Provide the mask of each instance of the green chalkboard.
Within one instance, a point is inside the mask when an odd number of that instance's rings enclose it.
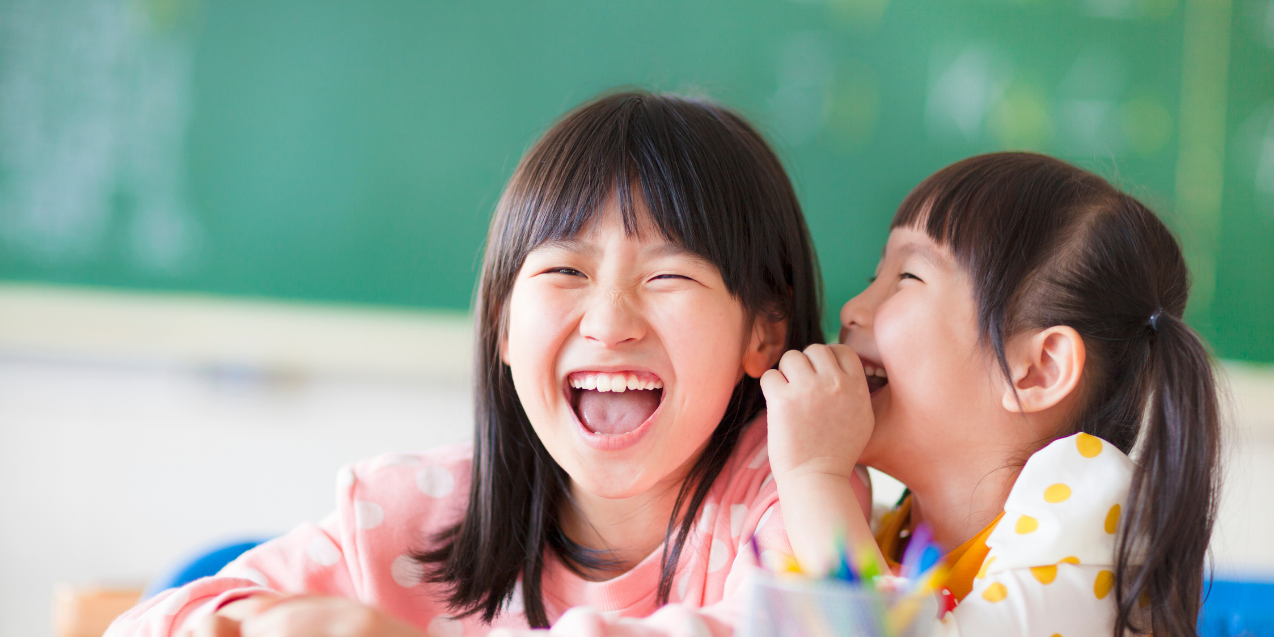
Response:
[[[1004,148],[1044,150],[1098,170],[1153,203],[1187,239],[1201,283],[1191,319],[1224,357],[1274,362],[1274,4],[1266,0],[844,0],[807,1],[590,0],[371,0],[360,2],[321,0],[0,0],[0,275],[1,279],[415,307],[468,308],[487,222],[500,189],[528,144],[566,109],[608,88],[630,86],[707,95],[739,109],[766,130],[791,170],[815,236],[827,285],[829,326],[840,303],[856,292],[873,269],[892,211],[909,188],[935,169],[970,154]]]

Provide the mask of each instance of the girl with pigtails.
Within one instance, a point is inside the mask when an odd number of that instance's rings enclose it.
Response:
[[[1177,239],[1149,208],[1093,174],[1042,154],[1000,153],[970,158],[940,170],[920,184],[900,205],[874,279],[841,310],[840,344],[790,352],[761,381],[769,406],[769,452],[793,549],[808,570],[827,569],[832,530],[844,527],[856,541],[871,545],[871,532],[849,493],[855,462],[895,475],[908,489],[903,501],[880,521],[874,536],[886,560],[896,563],[919,525],[925,525],[945,553],[949,572],[939,589],[945,606],[939,634],[973,636],[1195,635],[1218,486],[1218,404],[1211,362],[1200,337],[1183,321],[1190,279]]]

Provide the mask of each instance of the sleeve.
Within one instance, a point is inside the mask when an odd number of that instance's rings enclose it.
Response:
[[[1001,571],[977,580],[971,593],[942,621],[937,634],[952,637],[959,635],[971,636],[1068,635],[1109,635],[1113,631],[1115,608],[1112,602],[1113,572],[1102,566],[1087,566],[1064,563],[1059,565]]]
[[[103,637],[169,637],[177,634],[185,625],[208,616],[229,602],[263,592],[288,593],[313,593],[358,598],[359,553],[354,531],[356,527],[355,510],[350,496],[354,480],[352,470],[346,467],[337,476],[337,510],[319,524],[303,524],[287,534],[246,552],[216,575],[200,579],[179,588],[171,589],[143,602],[116,619]]]

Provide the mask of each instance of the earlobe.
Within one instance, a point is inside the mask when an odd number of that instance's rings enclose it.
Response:
[[[759,378],[776,363],[784,351],[787,339],[787,321],[772,321],[758,316],[754,323],[749,341],[742,362],[743,370],[748,376]]]
[[[1010,412],[1033,413],[1043,411],[1058,405],[1075,393],[1084,369],[1086,350],[1081,336],[1070,326],[1054,326],[1029,336],[1025,335],[1011,347],[1009,365],[1011,377],[1003,397],[1003,407]]]

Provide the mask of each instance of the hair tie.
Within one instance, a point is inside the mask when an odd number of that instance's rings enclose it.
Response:
[[[1147,323],[1152,332],[1158,333],[1158,321],[1162,312],[1161,308],[1154,311],[1149,318],[1148,323]]]

